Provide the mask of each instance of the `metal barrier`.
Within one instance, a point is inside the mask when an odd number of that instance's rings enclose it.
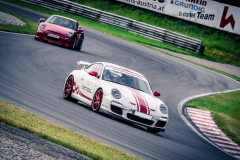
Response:
[[[122,28],[134,33],[153,39],[170,44],[174,46],[188,51],[195,52],[199,53],[199,51],[203,52],[202,40],[195,39],[187,36],[170,31],[165,29],[140,22],[124,17],[106,12],[86,6],[66,0],[20,0],[24,2],[25,2],[50,9],[66,12],[91,19]]]

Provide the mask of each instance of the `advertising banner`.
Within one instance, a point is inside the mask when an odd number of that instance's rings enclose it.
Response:
[[[240,8],[228,5],[214,1],[210,0],[116,0],[122,2],[139,7],[154,11],[160,13],[168,15],[182,19],[197,23],[211,27],[219,29],[238,34],[240,34]]]

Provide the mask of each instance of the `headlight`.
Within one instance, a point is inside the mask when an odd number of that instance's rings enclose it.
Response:
[[[120,108],[123,108],[123,105],[117,102],[113,101],[112,100],[111,105],[112,105],[116,106]]]
[[[70,37],[74,36],[73,35],[73,32],[68,32],[67,36]]]
[[[122,95],[121,95],[120,91],[116,89],[112,89],[112,92],[111,93],[114,98],[119,99],[120,99]]]
[[[39,27],[41,28],[39,29],[43,29],[47,26],[46,25],[45,23],[40,23]]]
[[[160,106],[160,110],[163,114],[167,114],[168,113],[168,109],[166,105],[165,104],[161,104]]]

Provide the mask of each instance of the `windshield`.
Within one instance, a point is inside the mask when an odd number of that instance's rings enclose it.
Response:
[[[61,26],[71,29],[76,30],[77,28],[77,23],[73,21],[60,17],[54,16],[50,16],[52,17],[48,18],[46,22],[49,23],[55,24]]]
[[[136,73],[129,70],[124,70],[121,68],[106,66],[103,72],[102,76],[102,80],[108,81],[116,83],[132,88],[145,92],[149,94],[152,94],[149,84],[145,78],[141,75],[137,74]]]

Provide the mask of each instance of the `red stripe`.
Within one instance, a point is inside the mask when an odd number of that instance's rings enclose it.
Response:
[[[129,88],[129,89],[132,93],[135,99],[137,106],[137,111],[139,111],[139,105],[136,97],[131,88]]]
[[[143,98],[143,97],[140,92],[134,89],[131,89],[135,95],[138,101],[140,108],[140,112],[148,114],[148,109],[146,104]]]
[[[92,101],[92,99],[86,96],[80,92],[80,95],[85,98],[91,101]]]
[[[149,115],[150,113],[150,109],[147,101],[143,95],[141,94],[143,98],[146,103],[148,112]]]

